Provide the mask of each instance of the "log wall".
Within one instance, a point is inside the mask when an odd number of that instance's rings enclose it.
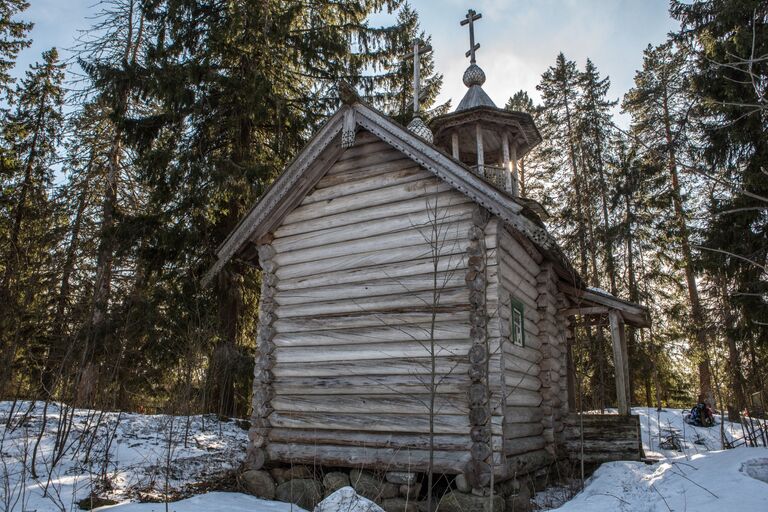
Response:
[[[436,374],[434,410],[435,472],[461,473],[472,456],[472,408],[467,394],[470,387],[470,293],[466,282],[469,234],[477,206],[394,149],[365,133],[358,133],[356,145],[346,151],[272,234],[270,244],[274,307],[269,322],[271,370],[268,385],[269,404],[254,404],[267,416],[259,418],[267,457],[276,461],[358,467],[370,466],[425,470],[429,453],[430,398],[433,350]],[[496,435],[490,444],[501,462],[501,417],[487,423],[490,431]],[[490,380],[492,386],[500,387],[498,374]]]
[[[493,336],[498,337],[501,348],[499,352],[503,389],[502,423],[504,455],[508,477],[529,472],[550,463],[557,455],[557,446],[562,444],[562,415],[567,406],[565,380],[560,377],[565,371],[565,333],[562,319],[558,313],[558,294],[554,272],[535,248],[511,228],[496,224],[497,249],[494,256],[499,270],[493,274],[498,301],[492,306],[496,309]],[[522,303],[524,316],[524,347],[512,343],[510,321],[512,300]]]

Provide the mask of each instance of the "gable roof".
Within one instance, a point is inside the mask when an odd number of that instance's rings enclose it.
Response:
[[[465,165],[444,151],[410,132],[404,127],[364,102],[354,95],[320,128],[307,144],[236,226],[217,250],[217,260],[202,279],[203,285],[207,285],[228,261],[244,250],[254,240],[268,233],[276,227],[285,215],[295,207],[335,162],[354,138],[354,132],[359,128],[369,131],[495,215],[526,235],[537,245],[546,250],[557,250],[556,243],[545,229],[523,215],[523,205],[476,174]]]

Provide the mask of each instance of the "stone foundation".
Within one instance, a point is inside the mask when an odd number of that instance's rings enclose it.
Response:
[[[427,512],[426,474],[397,471],[385,472],[359,469],[314,467],[302,465],[267,467],[260,469],[243,468],[239,478],[240,484],[244,491],[261,498],[293,503],[311,512],[320,501],[340,488],[351,486],[356,493],[376,503],[386,512]],[[490,488],[473,489],[461,475],[435,475],[434,482],[433,506],[440,512],[523,512],[531,509],[530,498],[542,485],[542,481],[551,479],[542,475],[528,475],[522,479],[505,481],[495,485],[492,494]]]

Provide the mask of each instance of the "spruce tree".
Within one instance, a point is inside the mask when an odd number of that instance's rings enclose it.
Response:
[[[425,44],[431,44],[431,36],[426,35],[420,28],[419,15],[406,1],[398,12],[396,23],[393,27],[392,43],[394,60],[390,63],[388,57],[382,65],[383,72],[377,81],[376,88],[371,99],[376,106],[403,125],[407,125],[413,117],[413,62],[412,57],[414,41],[418,40]],[[420,67],[421,85],[419,102],[422,116],[427,119],[448,112],[448,103],[433,107],[442,87],[443,75],[435,73],[434,66],[433,51],[420,56]]]
[[[33,23],[16,20],[16,16],[24,11],[30,6],[26,0],[0,0],[0,97],[7,96],[11,92],[14,81],[9,72],[15,67],[16,57],[21,50],[30,46],[31,42],[27,37],[28,32],[32,29]]]
[[[529,114],[536,119],[538,111],[532,100],[526,91],[520,90],[510,97],[504,107],[506,110],[522,112]],[[527,173],[527,165],[526,167],[527,158],[524,157],[519,160],[518,166],[519,176],[519,193],[521,197],[528,197],[529,189],[529,181]]]
[[[47,325],[45,316],[48,305],[45,292],[52,283],[48,282],[50,264],[49,259],[55,245],[56,223],[51,196],[54,168],[63,120],[62,111],[64,66],[58,60],[58,53],[55,48],[43,53],[43,60],[30,66],[15,93],[15,109],[10,113],[2,134],[12,162],[3,178],[2,202],[8,207],[3,209],[0,247],[4,267],[0,276],[0,301],[4,306],[0,315],[0,393],[7,393],[18,358],[26,358],[28,370],[38,366],[44,335],[41,326]]]
[[[140,178],[150,192],[149,221],[157,223],[144,253],[153,257],[147,263],[155,288],[163,290],[150,298],[157,310],[180,312],[173,318],[157,318],[158,325],[166,325],[169,346],[184,346],[179,339],[187,329],[177,324],[183,320],[217,328],[209,346],[205,408],[226,415],[244,413],[250,388],[258,273],[234,261],[220,272],[210,290],[201,290],[195,286],[212,261],[217,248],[255,199],[259,197],[339,101],[334,87],[343,78],[374,99],[384,78],[374,72],[399,63],[403,51],[392,39],[402,32],[389,27],[369,28],[367,15],[383,8],[394,9],[400,3],[375,0],[360,2],[227,2],[210,9],[209,3],[198,0],[156,0],[145,5],[148,22],[157,28],[157,37],[152,40],[146,67],[148,97],[159,109],[147,116],[139,116],[131,129],[142,163]]]

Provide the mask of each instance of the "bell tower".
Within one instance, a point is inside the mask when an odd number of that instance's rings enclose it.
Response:
[[[435,118],[431,123],[435,144],[452,154],[454,158],[468,166],[477,174],[514,197],[519,197],[518,176],[518,161],[542,140],[531,116],[527,113],[510,111],[498,108],[482,88],[486,78],[485,74],[476,62],[476,53],[481,44],[475,43],[474,23],[483,16],[470,9],[460,24],[469,27],[470,48],[465,55],[470,58],[470,64],[463,76],[463,82],[468,89],[454,112]]]

